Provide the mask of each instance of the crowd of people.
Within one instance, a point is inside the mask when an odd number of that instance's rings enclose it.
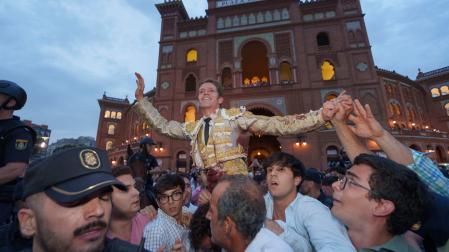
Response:
[[[449,180],[425,154],[410,149],[392,136],[374,117],[369,106],[343,93],[335,99],[325,103],[321,109],[306,114],[277,117],[256,116],[242,109],[221,109],[223,98],[219,83],[209,80],[201,83],[199,90],[199,103],[204,117],[191,124],[165,120],[143,96],[144,82],[140,75],[136,74],[138,87],[136,91],[137,108],[151,125],[162,134],[190,140],[195,168],[189,173],[179,173],[162,169],[151,154],[153,140],[148,137],[142,139],[139,153],[130,153],[126,165],[111,167],[105,150],[92,147],[77,147],[66,149],[28,165],[25,156],[30,155],[29,146],[33,141],[32,132],[18,124],[12,113],[26,103],[18,94],[24,90],[14,83],[1,81],[0,86],[0,128],[2,152],[0,168],[0,202],[1,206],[0,251],[230,251],[234,252],[273,251],[349,251],[405,252],[410,251],[449,251]],[[296,157],[286,152],[277,152],[263,160],[255,159],[248,165],[238,132],[245,131],[276,135],[288,135],[317,129],[326,122],[331,123],[348,157],[349,167],[322,171],[309,167]],[[388,158],[373,154],[366,146],[366,140],[374,140]],[[17,124],[12,131],[9,125],[12,121]],[[2,137],[7,130],[8,137]]]

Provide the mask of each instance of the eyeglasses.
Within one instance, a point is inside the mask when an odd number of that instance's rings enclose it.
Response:
[[[361,188],[366,190],[370,192],[374,192],[369,188],[364,186],[354,181],[350,180],[349,180],[347,176],[343,176],[338,179],[339,183],[340,190],[344,190],[347,184],[347,183],[351,183],[350,184]]]
[[[160,195],[157,197],[159,202],[160,203],[164,204],[168,202],[170,197],[172,201],[177,201],[181,200],[182,196],[183,196],[183,192],[181,191],[176,191],[170,195],[166,195],[164,194]]]

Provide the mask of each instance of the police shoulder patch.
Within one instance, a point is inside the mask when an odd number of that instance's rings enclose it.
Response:
[[[16,139],[15,144],[15,149],[21,151],[27,149],[28,144],[28,140],[24,139]]]

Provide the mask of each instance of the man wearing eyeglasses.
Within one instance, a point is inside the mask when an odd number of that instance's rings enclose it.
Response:
[[[391,160],[400,164],[405,165],[404,167],[415,173],[420,179],[429,188],[428,202],[425,206],[424,215],[419,225],[414,225],[405,235],[414,245],[418,249],[423,246],[426,251],[448,251],[449,245],[449,228],[447,215],[449,207],[448,199],[449,193],[449,181],[438,169],[424,154],[410,149],[399,141],[386,130],[382,126],[375,117],[369,105],[364,106],[357,100],[354,101],[354,114],[349,114],[352,108],[344,108],[337,104],[337,114],[332,121],[337,134],[349,157],[353,161],[360,153],[370,153],[370,151],[363,142],[366,138],[376,142],[381,149]],[[342,186],[349,184],[361,190],[371,189],[363,185],[357,181],[351,180],[350,183],[343,180]],[[388,193],[382,196],[389,200],[393,194]],[[353,123],[353,127],[346,124],[347,119]],[[396,219],[398,214],[391,214],[391,219]],[[399,239],[391,239],[396,243]],[[385,245],[391,245],[389,241]],[[409,199],[410,195],[404,198]],[[403,218],[407,219],[408,215]],[[350,235],[354,233],[350,231]]]
[[[145,244],[144,246],[146,250],[154,251],[158,250],[161,246],[165,247],[164,251],[169,251],[177,243],[181,242],[186,251],[191,251],[190,244],[188,240],[188,235],[189,231],[187,225],[188,221],[182,211],[184,195],[185,185],[183,178],[181,176],[174,174],[166,174],[159,178],[154,188],[157,202],[159,207],[156,219],[149,223],[145,228],[144,232]]]
[[[425,186],[414,172],[395,162],[375,155],[361,154],[355,158],[354,164],[341,179],[333,184],[333,190],[334,205],[331,210],[335,217],[347,226],[349,235],[354,246],[361,252],[390,251],[396,252],[409,251],[421,251],[417,248],[412,247],[402,235],[413,225],[420,221],[426,200],[427,192]]]

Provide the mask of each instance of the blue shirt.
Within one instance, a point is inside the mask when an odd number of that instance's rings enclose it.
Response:
[[[411,150],[414,162],[408,165],[407,167],[416,173],[420,178],[429,188],[431,190],[440,195],[444,197],[449,197],[449,179],[445,177],[436,165],[423,153],[410,149]]]
[[[349,238],[345,227],[333,216],[328,208],[316,199],[298,193],[296,197],[285,210],[285,214],[286,222],[276,221],[285,231],[279,236],[284,239],[295,251],[340,252],[347,252],[356,251]],[[267,210],[267,218],[272,219],[273,211],[273,199],[268,192],[264,197]]]

